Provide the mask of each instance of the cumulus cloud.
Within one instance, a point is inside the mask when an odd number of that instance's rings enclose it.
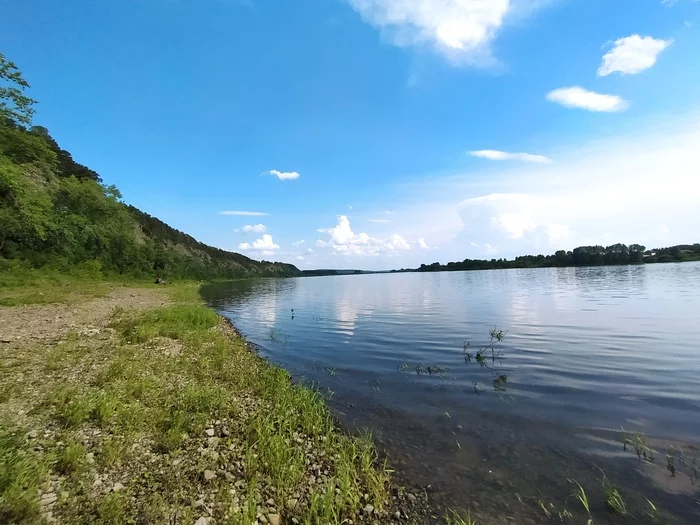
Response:
[[[280,248],[279,245],[275,244],[271,235],[269,234],[264,234],[261,238],[256,240],[252,243],[241,243],[237,246],[239,250],[251,250],[262,251],[264,255],[270,255]]]
[[[624,75],[633,75],[650,68],[657,62],[658,55],[672,44],[672,40],[655,39],[651,37],[641,37],[638,33],[630,36],[616,40],[612,49],[603,56],[602,63],[597,72],[597,76],[607,76],[613,73],[618,72]]]
[[[552,160],[545,156],[526,153],[512,153],[496,150],[478,150],[469,152],[471,156],[483,158],[496,161],[516,160],[521,161],[539,163],[552,163]]]
[[[424,238],[422,238],[422,237],[418,239],[418,244],[421,249],[429,249],[429,247],[426,242]]]
[[[303,239],[292,243],[292,246],[297,247],[301,246],[303,244],[307,242]]]
[[[340,255],[365,256],[376,256],[382,254],[391,254],[401,250],[409,250],[411,247],[410,243],[401,235],[395,234],[386,239],[382,239],[370,236],[366,233],[354,233],[347,216],[342,215],[338,217],[336,226],[332,228],[318,230],[319,232],[328,234],[330,240],[317,240],[316,244],[318,247],[331,248],[334,253]]]
[[[253,211],[241,211],[235,210],[237,211],[221,211],[218,213],[222,215],[241,216],[265,216],[269,215],[268,213]]]
[[[286,172],[282,172],[278,170],[272,169],[265,173],[276,177],[280,180],[294,180],[299,179],[300,175],[297,171]]]
[[[305,260],[304,256],[300,255],[299,255],[294,258],[297,260],[303,261]]]
[[[617,95],[603,94],[590,91],[578,86],[562,88],[553,90],[546,95],[547,100],[557,103],[570,108],[579,108],[594,112],[616,112],[623,111],[628,108],[629,103]]]
[[[254,225],[245,225],[241,228],[243,232],[250,233],[263,233],[267,231],[267,227],[263,224],[256,224]]]
[[[490,62],[490,45],[501,29],[507,17],[517,12],[529,11],[546,3],[540,1],[524,0],[349,0],[350,5],[360,14],[365,21],[381,30],[398,46],[427,45],[435,49],[454,62],[463,62],[477,64]]]

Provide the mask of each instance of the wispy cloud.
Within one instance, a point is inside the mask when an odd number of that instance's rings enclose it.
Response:
[[[587,90],[578,86],[562,88],[553,90],[546,95],[547,100],[560,104],[566,107],[584,109],[593,112],[618,112],[623,111],[629,107],[629,103],[618,95],[602,94]]]
[[[650,68],[657,62],[658,55],[672,44],[672,40],[655,39],[651,37],[641,37],[638,33],[630,36],[616,40],[612,49],[603,56],[602,63],[597,72],[597,76],[607,76],[617,72],[626,75],[633,75]]]
[[[292,243],[292,246],[297,247],[301,246],[303,244],[307,242],[303,239]]]
[[[275,250],[280,249],[279,245],[275,244],[270,234],[264,234],[261,238],[256,240],[252,243],[240,243],[237,249],[246,251],[249,250],[255,250],[262,251],[264,255],[268,255]]]
[[[364,20],[386,33],[394,44],[401,47],[416,45],[429,45],[455,63],[487,64],[492,63],[490,45],[502,28],[507,17],[515,13],[523,13],[544,5],[544,1],[519,0],[349,0],[350,5],[361,15]]]
[[[242,211],[237,210],[233,211],[221,211],[218,213],[222,215],[239,216],[268,216],[269,214],[264,212],[252,211]]]
[[[300,178],[300,174],[296,171],[286,172],[282,172],[273,168],[264,174],[275,176],[280,180],[295,180]]]
[[[552,163],[552,160],[545,156],[526,153],[513,153],[496,150],[479,150],[468,152],[471,156],[483,158],[496,161],[502,161],[513,160],[538,163]]]
[[[368,219],[368,222],[375,223],[389,223],[393,221],[390,219]]]

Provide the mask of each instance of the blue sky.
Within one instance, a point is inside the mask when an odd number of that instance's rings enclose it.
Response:
[[[63,147],[121,189],[126,201],[209,244],[261,259],[293,262],[301,268],[344,267],[376,269],[413,266],[426,262],[545,253],[589,243],[639,242],[651,246],[696,241],[700,223],[700,4],[695,0],[205,0],[23,1],[0,0],[0,49],[22,69],[40,103],[34,123],[46,126]]]

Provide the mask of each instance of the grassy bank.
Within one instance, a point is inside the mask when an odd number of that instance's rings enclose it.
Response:
[[[292,383],[286,372],[261,360],[225,321],[199,302],[196,284],[126,288],[123,283],[81,282],[32,285],[33,291],[23,294],[21,283],[3,288],[3,305],[68,300],[68,304],[1,309],[0,386],[0,523],[227,523],[248,525],[254,523],[374,523],[425,522],[415,497],[392,485],[390,470],[378,458],[370,437],[352,437],[339,432],[320,392]],[[56,329],[45,330],[50,321]]]

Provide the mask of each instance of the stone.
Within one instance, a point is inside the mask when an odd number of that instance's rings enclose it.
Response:
[[[94,453],[87,453],[86,456],[86,462],[89,464],[95,464]]]
[[[294,498],[291,498],[286,501],[286,505],[288,509],[294,509],[296,506],[298,502],[298,499]]]
[[[401,517],[401,512],[397,510],[394,514],[394,515],[396,519],[400,519]]]
[[[114,492],[118,492],[124,489],[125,488],[124,485],[119,482],[118,482],[113,485],[112,490]]]
[[[200,517],[195,523],[194,525],[209,525],[210,521],[210,518],[206,517]]]
[[[58,497],[55,493],[50,492],[43,495],[42,496],[40,502],[41,506],[46,506],[54,504],[57,501]]]
[[[374,509],[373,505],[369,504],[367,504],[363,509],[363,511],[367,514],[371,514],[374,510]]]
[[[35,430],[33,430],[28,433],[28,437],[31,439],[36,439],[38,436],[38,432]]]
[[[205,430],[205,434],[210,437],[213,437],[215,433],[214,429],[213,428],[209,428]]]
[[[204,473],[204,478],[206,481],[210,481],[216,478],[216,474],[214,471],[210,470],[205,470]]]
[[[408,493],[407,497],[411,503],[415,503],[417,500],[416,496],[414,494],[410,493]]]
[[[204,504],[204,500],[201,498],[194,502],[193,507],[195,508],[199,508],[203,506]]]
[[[280,519],[281,519],[279,514],[269,514],[267,517],[268,521],[270,525],[280,525]]]
[[[181,459],[183,458],[178,458],[174,460],[173,459],[172,466],[174,466],[175,467],[181,464],[183,460]]]

